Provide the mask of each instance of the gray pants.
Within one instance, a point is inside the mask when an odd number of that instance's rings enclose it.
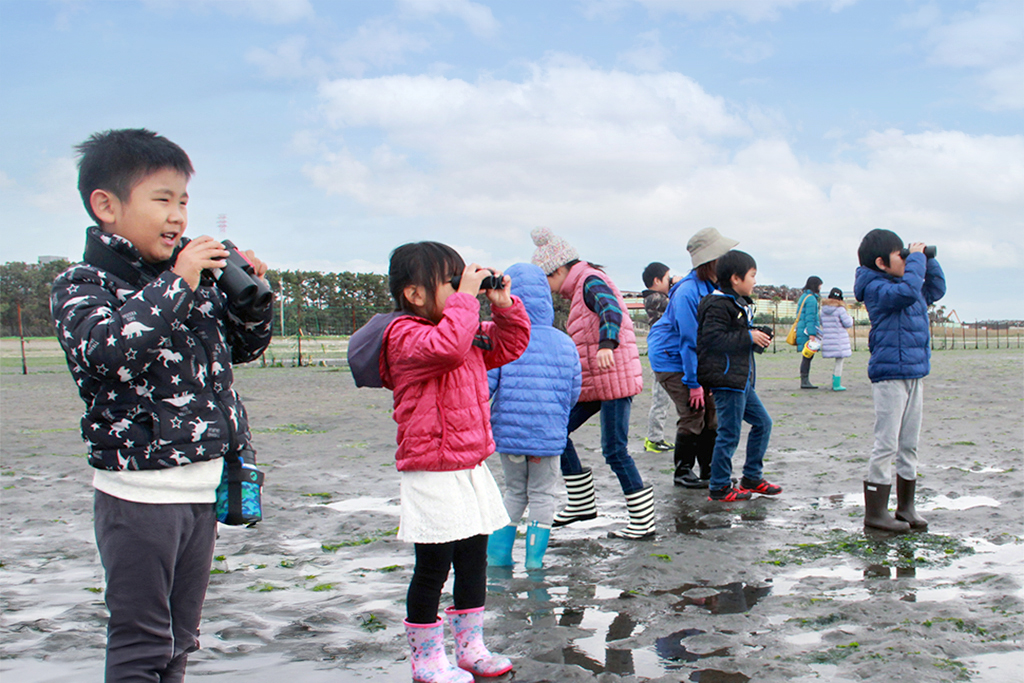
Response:
[[[872,386],[875,413],[874,444],[868,466],[866,482],[887,485],[891,483],[890,465],[895,455],[897,476],[906,480],[916,480],[918,459],[917,451],[922,420],[923,396],[923,379],[907,380],[890,380],[874,382]]]
[[[665,437],[664,435],[665,423],[668,415],[669,409],[673,404],[671,399],[660,382],[656,381],[653,383],[652,396],[652,402],[648,417],[647,439],[651,441],[663,441]]]
[[[106,683],[175,683],[183,681],[188,653],[198,649],[198,628],[211,568],[216,532],[214,504],[146,504],[127,501],[96,491],[94,505],[94,528],[101,559],[106,575],[106,602],[110,615],[107,628]]]
[[[516,525],[529,506],[529,521],[536,521],[545,526],[550,526],[558,504],[557,485],[560,479],[560,460],[559,456],[547,457],[535,457],[500,454],[504,474],[505,484],[504,504],[512,524]]]

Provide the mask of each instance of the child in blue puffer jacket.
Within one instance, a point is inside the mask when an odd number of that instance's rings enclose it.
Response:
[[[917,471],[917,450],[922,419],[923,379],[930,371],[930,327],[927,308],[944,295],[946,289],[943,271],[935,258],[926,258],[924,243],[912,243],[904,250],[902,240],[893,231],[876,229],[864,236],[858,251],[860,266],[856,271],[854,291],[857,301],[864,301],[871,323],[868,374],[872,384],[875,413],[874,443],[864,484],[865,506],[865,526],[895,532],[927,529],[927,522],[916,513],[914,502]],[[894,456],[896,460],[897,484],[897,510],[894,519],[887,510],[891,487],[890,464]]]
[[[550,530],[557,504],[556,488],[560,470],[560,457],[566,445],[569,413],[579,397],[581,386],[581,364],[576,346],[568,335],[553,327],[554,311],[550,288],[544,272],[534,264],[518,263],[505,270],[511,278],[511,292],[523,300],[531,322],[531,333],[528,347],[521,357],[511,363],[489,371],[488,376],[492,398],[491,415],[492,432],[503,466],[505,482],[504,505],[512,523],[491,534],[488,545],[488,563],[492,566],[512,566],[512,549],[519,520],[528,506],[529,510],[526,543],[526,569],[540,568],[548,545]]]

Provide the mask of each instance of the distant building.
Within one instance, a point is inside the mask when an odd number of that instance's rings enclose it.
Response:
[[[55,261],[64,260],[69,260],[63,256],[47,255],[43,255],[38,257],[38,265],[44,265],[51,262]]]

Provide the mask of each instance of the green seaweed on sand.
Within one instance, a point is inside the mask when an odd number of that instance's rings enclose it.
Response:
[[[371,633],[388,628],[376,615],[371,613],[360,617],[360,626],[367,631]]]
[[[956,538],[935,534],[910,534],[888,538],[872,538],[861,533],[833,530],[819,536],[822,540],[818,542],[789,544],[784,548],[768,550],[770,558],[764,562],[781,566],[793,564],[798,565],[828,557],[848,555],[887,567],[910,568],[922,566],[943,566],[956,559],[974,554],[974,549]]]
[[[379,530],[374,532],[370,535],[356,539],[334,543],[322,543],[321,547],[324,552],[334,552],[341,548],[365,545],[389,536],[397,535],[398,527],[390,530]]]

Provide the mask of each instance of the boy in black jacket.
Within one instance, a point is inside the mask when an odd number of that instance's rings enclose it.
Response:
[[[201,282],[201,273],[221,269],[229,252],[210,236],[182,239],[187,223],[187,184],[194,168],[180,146],[143,128],[97,133],[80,146],[79,189],[88,212],[97,224],[87,230],[84,262],[71,266],[53,282],[50,310],[71,371],[87,408],[81,423],[93,469],[95,535],[106,577],[106,602],[110,615],[107,632],[106,683],[125,681],[182,682],[188,653],[198,648],[198,627],[211,567],[216,529],[215,492],[221,478],[225,454],[251,449],[246,411],[233,387],[232,364],[256,359],[269,344],[272,307],[240,310],[230,305],[221,290]],[[263,277],[268,267],[246,251],[257,275]]]
[[[701,385],[712,389],[718,416],[718,430],[712,460],[709,499],[728,502],[749,499],[753,493],[776,495],[782,492],[782,487],[767,482],[762,475],[763,459],[771,433],[772,421],[755,391],[756,375],[754,353],[759,352],[770,343],[771,337],[765,332],[751,326],[753,303],[751,297],[756,281],[756,262],[748,253],[732,249],[718,259],[716,275],[720,289],[704,297],[698,307],[698,380]],[[732,459],[739,442],[743,421],[751,425],[743,474],[738,488],[732,485]]]

